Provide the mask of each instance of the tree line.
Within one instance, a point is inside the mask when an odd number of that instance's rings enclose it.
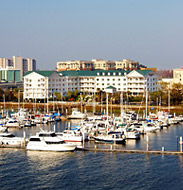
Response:
[[[183,105],[183,85],[180,83],[174,83],[170,88],[168,83],[164,82],[162,82],[159,87],[158,91],[148,93],[148,101],[153,105],[162,103],[161,104],[161,105],[168,106],[169,101],[171,106]],[[106,92],[99,90],[94,94],[89,94],[88,92],[82,93],[81,97],[81,93],[78,92],[78,90],[72,91],[68,90],[65,96],[61,96],[60,92],[55,92],[54,94],[54,98],[50,98],[49,100],[60,101],[81,101],[86,102],[90,102],[94,101],[99,102],[106,103]],[[10,101],[14,102],[18,102],[18,97],[19,95],[20,101],[23,101],[23,90],[19,88],[15,89],[4,89],[0,88],[0,100],[2,103],[5,99],[6,102]],[[145,93],[140,95],[133,95],[129,92],[125,92],[124,94],[123,92],[123,103],[128,102],[126,103],[133,102],[144,102],[145,104]],[[109,96],[109,102],[115,103],[116,104],[120,104],[120,102],[121,92],[116,92]],[[40,100],[41,102],[45,100]]]

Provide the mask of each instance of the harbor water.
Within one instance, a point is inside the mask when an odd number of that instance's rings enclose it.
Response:
[[[97,152],[85,152],[81,151],[67,152],[52,152],[28,151],[21,149],[2,148],[0,151],[0,190],[17,189],[62,189],[66,190],[85,189],[183,189],[183,156],[169,155],[136,154]],[[152,150],[161,150],[163,146],[167,150],[177,150],[177,137],[183,136],[183,125],[178,125],[176,126],[171,126],[155,133],[149,134],[149,148]],[[127,140],[126,145],[118,145],[118,148],[125,149],[137,149],[146,150],[146,135],[143,135],[140,140]],[[43,125],[25,129],[27,137],[31,136],[40,131],[40,127],[44,130],[52,130],[54,129],[53,125]],[[67,126],[67,122],[58,122],[56,125],[56,131],[62,131]],[[12,129],[9,131],[18,136],[23,136],[23,129]],[[98,144],[97,146],[103,147],[105,148],[112,145],[106,145]],[[93,146],[93,143],[88,142],[85,146]],[[78,124],[73,121],[72,124]]]

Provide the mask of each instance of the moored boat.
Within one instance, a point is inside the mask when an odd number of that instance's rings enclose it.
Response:
[[[67,117],[69,119],[83,119],[87,117],[87,115],[83,113],[82,114],[79,110],[78,112],[78,109],[74,109],[73,107],[72,114]]]
[[[97,136],[95,136],[93,137],[96,142],[108,143],[121,144],[125,144],[126,139],[124,135],[120,133],[113,133],[109,134],[101,134]]]
[[[74,151],[76,147],[76,145],[71,144],[67,143],[55,134],[55,132],[49,131],[42,131],[38,133],[35,136],[31,136],[27,145],[27,150],[31,150],[46,151]]]
[[[62,132],[55,133],[60,137],[66,142],[82,142],[83,140],[83,134],[82,136],[81,132],[76,133],[78,132],[77,131],[71,130],[65,130]]]
[[[9,118],[9,119],[5,125],[6,127],[11,128],[21,128],[20,122],[19,122],[16,120],[12,118]]]
[[[25,145],[25,144],[27,141],[28,140],[22,137],[17,137],[13,134],[12,133],[4,132],[5,133],[0,133],[0,145],[8,145],[12,146],[10,145],[17,146],[21,146]]]

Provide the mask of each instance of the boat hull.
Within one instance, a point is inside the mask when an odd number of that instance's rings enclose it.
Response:
[[[49,145],[39,144],[41,145],[30,143],[30,141],[27,145],[26,149],[28,150],[43,151],[54,151],[58,152],[69,151],[74,151],[76,147],[75,145],[69,144],[65,145],[61,145],[55,146],[57,145],[51,146],[53,145]]]
[[[117,144],[125,144],[125,139],[117,139],[119,140],[115,139],[117,140],[109,139],[105,139],[94,137],[93,137],[96,142],[106,143]]]

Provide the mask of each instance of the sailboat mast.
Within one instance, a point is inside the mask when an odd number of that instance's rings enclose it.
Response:
[[[168,111],[170,114],[170,88],[168,91]]]
[[[122,93],[120,95],[120,102],[121,104],[120,103],[121,109],[121,116],[122,118],[123,110],[123,90]]]
[[[146,117],[147,119],[147,114],[148,110],[147,109],[148,97],[148,92],[146,87]]]
[[[106,109],[107,121],[108,119],[108,92],[106,95],[106,107],[107,105]]]
[[[103,99],[103,95],[101,91],[101,114],[103,111],[103,107],[102,103]]]

